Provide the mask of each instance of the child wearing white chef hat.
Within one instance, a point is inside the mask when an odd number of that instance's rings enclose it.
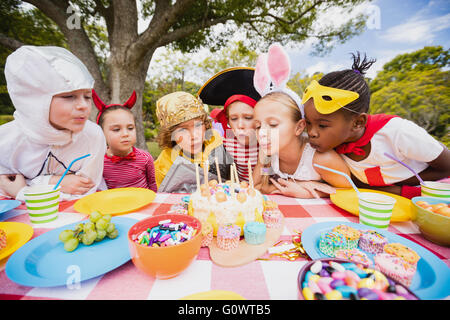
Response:
[[[6,59],[5,72],[8,91],[15,108],[13,121],[0,126],[0,194],[22,200],[25,185],[46,184],[56,184],[72,160],[87,154],[90,156],[74,163],[60,185],[63,199],[70,200],[96,191],[102,182],[103,158],[106,148],[105,138],[100,127],[88,119],[91,109],[91,99],[94,80],[84,64],[69,51],[61,47],[43,46],[21,46]]]

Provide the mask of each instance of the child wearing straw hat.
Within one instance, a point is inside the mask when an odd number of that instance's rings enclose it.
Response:
[[[155,176],[159,192],[178,193],[193,193],[196,189],[196,164],[200,164],[202,168],[207,165],[209,170],[205,171],[208,176],[202,179],[207,180],[218,180],[219,176],[225,180],[229,179],[230,166],[234,161],[224,148],[222,138],[218,132],[211,128],[211,122],[202,103],[191,94],[180,91],[163,96],[156,102],[156,114],[160,123],[160,130],[157,138],[159,145],[163,150],[155,162]]]
[[[48,46],[22,46],[6,58],[5,75],[9,94],[15,107],[14,120],[0,127],[0,195],[5,195],[20,200],[24,199],[23,191],[26,185],[56,184],[72,160],[87,154],[91,155],[75,163],[60,184],[62,199],[70,200],[96,191],[102,183],[103,158],[106,148],[105,138],[99,126],[88,120],[91,109],[91,97],[94,80],[84,64],[75,56],[64,48]]]

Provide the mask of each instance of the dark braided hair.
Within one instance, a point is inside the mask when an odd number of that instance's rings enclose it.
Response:
[[[356,92],[359,94],[359,98],[346,105],[345,108],[355,111],[353,112],[343,109],[339,109],[343,112],[348,114],[361,113],[368,113],[370,102],[370,92],[369,87],[364,78],[366,72],[373,64],[377,60],[373,59],[367,59],[366,55],[362,58],[359,51],[355,54],[351,53],[353,60],[352,68],[340,71],[331,72],[322,77],[319,81],[320,85]]]

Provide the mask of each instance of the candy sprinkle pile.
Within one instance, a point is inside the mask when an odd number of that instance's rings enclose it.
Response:
[[[158,225],[152,228],[148,228],[144,231],[138,236],[134,236],[132,240],[142,245],[156,247],[162,247],[175,245],[180,244],[193,238],[197,232],[194,228],[182,222],[178,223],[172,223],[170,219],[159,221]]]

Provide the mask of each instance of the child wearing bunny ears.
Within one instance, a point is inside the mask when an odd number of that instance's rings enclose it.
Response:
[[[306,126],[311,145],[319,152],[325,152],[333,149],[341,154],[349,167],[358,187],[362,187],[381,190],[401,195],[408,198],[421,195],[418,179],[409,169],[392,158],[393,156],[407,165],[420,174],[423,180],[437,180],[448,177],[450,173],[450,150],[413,122],[394,115],[378,114],[368,115],[370,102],[370,90],[364,78],[365,73],[375,61],[362,57],[359,52],[353,55],[353,63],[352,68],[328,73],[318,81],[313,81],[306,89],[303,96],[306,117]]]
[[[301,198],[322,197],[335,192],[334,187],[350,187],[350,183],[342,176],[314,167],[315,163],[349,174],[348,168],[342,158],[333,149],[323,153],[316,152],[308,142],[306,137],[302,134],[305,127],[305,121],[303,117],[303,108],[298,95],[286,86],[290,71],[290,59],[279,44],[269,46],[268,55],[262,54],[257,61],[254,79],[254,86],[262,97],[255,106],[255,127],[260,147],[260,156],[253,175],[255,187],[264,193],[280,193],[286,196]],[[269,178],[270,174],[275,176]]]
[[[95,106],[99,109],[99,113],[97,117],[97,122],[103,130],[108,148],[104,157],[104,165],[103,176],[107,186],[110,189],[116,188],[131,187],[147,188],[157,193],[153,158],[147,151],[139,149],[134,146],[136,142],[136,132],[135,119],[131,109],[137,100],[135,90],[128,100],[123,104],[114,104],[106,105],[98,96],[96,92],[92,89],[92,95]]]

